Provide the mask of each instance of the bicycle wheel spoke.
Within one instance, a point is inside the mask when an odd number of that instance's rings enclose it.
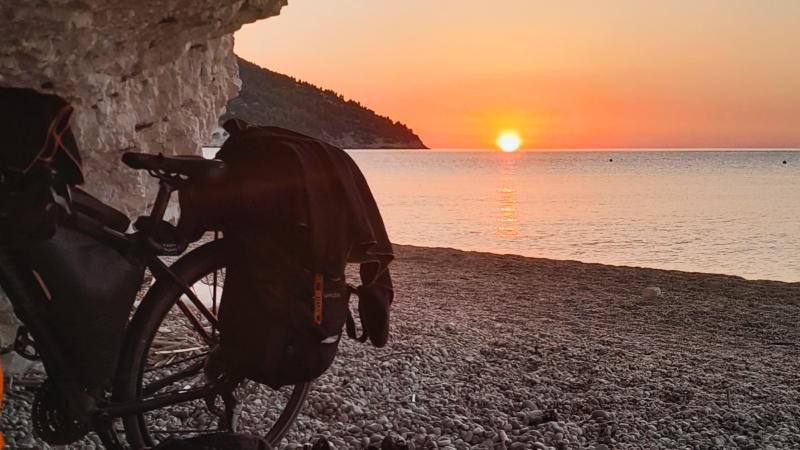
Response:
[[[160,369],[164,369],[182,364],[188,362],[201,358],[207,357],[208,352],[204,352],[197,355],[192,356],[182,360],[172,362],[168,364],[163,364],[154,366],[150,368],[145,368],[145,373],[151,372]],[[200,365],[202,366],[202,362]]]
[[[161,430],[157,433],[167,438],[171,434],[196,434],[200,435],[205,434],[212,434],[218,431],[216,430],[201,429],[181,428],[174,429],[169,429]]]
[[[179,299],[177,304],[181,311],[184,315],[189,321],[193,329],[198,332],[206,343],[210,344],[214,343],[213,342],[212,336],[206,331],[204,326],[200,322],[200,321],[182,299]]]
[[[215,324],[217,319],[215,315],[211,313],[208,309],[199,298],[195,291],[193,287],[183,294],[190,300],[192,304],[210,323]],[[183,301],[183,299],[180,300]]]
[[[160,390],[189,376],[195,375],[202,370],[204,362],[199,362],[177,372],[154,381],[152,381],[143,388],[142,393],[145,396],[149,396]]]

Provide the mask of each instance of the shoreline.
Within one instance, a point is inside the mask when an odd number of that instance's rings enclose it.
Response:
[[[404,244],[392,243],[394,248],[406,248],[412,251],[422,250],[463,252],[465,254],[476,254],[491,257],[495,256],[528,259],[543,262],[560,263],[558,262],[580,264],[592,266],[601,266],[613,268],[671,272],[678,274],[707,276],[720,277],[728,277],[750,282],[782,283],[792,285],[800,285],[800,280],[796,281],[788,281],[771,279],[753,278],[747,278],[740,275],[730,274],[719,272],[709,272],[641,266],[584,261],[576,259],[563,259],[525,255],[516,253],[510,253],[501,251],[479,250],[469,250],[443,246],[429,246],[410,244]]]

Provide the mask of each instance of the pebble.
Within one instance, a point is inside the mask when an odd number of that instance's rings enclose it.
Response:
[[[504,430],[500,430],[498,435],[501,442],[503,442],[507,443],[511,441],[508,436],[506,432]]]
[[[660,297],[661,297],[662,293],[661,289],[658,287],[650,286],[652,287],[647,287],[643,289],[642,294],[645,299],[650,300]]]

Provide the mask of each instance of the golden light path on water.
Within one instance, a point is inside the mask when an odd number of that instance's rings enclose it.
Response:
[[[520,236],[519,215],[518,209],[517,192],[515,185],[514,174],[515,164],[513,159],[513,155],[504,155],[501,164],[501,177],[500,175],[501,186],[499,192],[498,223],[495,235],[499,237],[504,238],[514,238]]]

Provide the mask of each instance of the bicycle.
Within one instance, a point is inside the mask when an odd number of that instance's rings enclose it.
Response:
[[[159,180],[159,187],[151,213],[136,220],[138,232],[126,233],[93,224],[85,225],[85,231],[124,254],[142,258],[155,280],[141,300],[128,324],[118,363],[112,391],[93,395],[68,382],[44,382],[39,389],[39,402],[32,413],[37,434],[51,444],[69,444],[94,430],[107,448],[144,448],[153,446],[172,436],[212,432],[216,421],[216,429],[234,431],[238,428],[259,428],[264,420],[272,422],[264,438],[273,445],[284,437],[297,417],[310,389],[310,383],[301,383],[279,391],[269,391],[273,404],[263,398],[246,398],[263,387],[242,378],[209,373],[209,357],[218,342],[217,315],[228,260],[236,255],[227,254],[224,237],[215,232],[214,239],[187,252],[188,246],[164,218],[172,194],[191,184],[210,179],[224,171],[224,162],[197,157],[169,157],[126,152],[121,160],[130,167],[147,171]],[[16,250],[0,247],[0,285],[8,296],[25,327],[17,346],[21,353],[31,344],[50,375],[64,369],[67,363],[60,357],[60,344],[38,312],[47,301],[34,273],[21,262]],[[159,257],[181,256],[169,267]],[[159,417],[165,409],[173,412],[169,417]],[[121,422],[124,432],[117,429]]]

